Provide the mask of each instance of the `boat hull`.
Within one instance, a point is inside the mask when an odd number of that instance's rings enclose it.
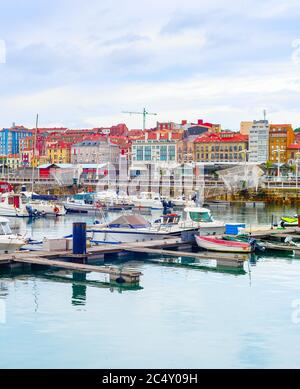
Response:
[[[3,254],[7,253],[8,254],[12,253],[18,250],[23,246],[26,244],[25,240],[19,237],[15,236],[7,236],[3,235],[5,236],[0,236],[0,253]]]
[[[240,253],[250,253],[254,250],[253,249],[251,245],[247,243],[241,243],[228,241],[224,241],[219,239],[209,240],[208,237],[200,236],[195,236],[198,246],[206,250],[213,251],[221,252]]]
[[[7,206],[0,206],[0,216],[11,217],[29,217],[29,214],[27,210],[25,209],[18,209],[12,206],[13,207]]]

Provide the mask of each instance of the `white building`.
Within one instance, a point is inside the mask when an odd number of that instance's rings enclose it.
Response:
[[[266,163],[269,158],[269,122],[266,120],[261,120],[257,121],[254,121],[252,126],[249,131],[249,162],[262,163]]]
[[[72,164],[98,164],[107,163],[118,164],[119,161],[120,151],[118,146],[107,141],[98,140],[96,141],[91,140],[87,140],[74,145],[73,145],[71,149],[71,160]]]

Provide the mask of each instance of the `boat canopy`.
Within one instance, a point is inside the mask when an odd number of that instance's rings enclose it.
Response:
[[[206,208],[196,207],[188,207],[184,209],[184,217],[187,221],[188,220],[199,223],[200,222],[212,222],[213,220],[210,210]]]
[[[108,228],[129,228],[133,229],[142,228],[148,228],[150,227],[150,223],[145,219],[141,216],[137,215],[123,215],[118,218],[109,224],[108,223]]]

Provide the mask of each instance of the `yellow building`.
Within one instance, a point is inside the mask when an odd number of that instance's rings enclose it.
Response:
[[[240,133],[243,135],[249,135],[250,128],[252,127],[253,123],[252,121],[242,121],[240,124]]]
[[[248,149],[248,137],[244,135],[237,133],[225,131],[218,134],[205,134],[197,138],[194,142],[194,154],[196,162],[240,162],[245,160],[245,155],[244,151]]]
[[[71,163],[71,149],[70,145],[62,142],[62,143],[53,144],[47,147],[47,161],[50,163]]]
[[[290,124],[270,124],[269,137],[269,161],[274,163],[278,161],[278,148],[280,151],[280,163],[287,163],[289,158],[288,147],[294,143],[295,137],[293,129]]]
[[[6,163],[9,169],[12,170],[16,170],[22,166],[22,161],[19,155],[18,154],[12,155],[14,154],[9,154],[6,159]]]

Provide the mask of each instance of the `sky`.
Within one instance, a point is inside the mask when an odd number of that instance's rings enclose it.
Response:
[[[300,127],[300,0],[125,0],[0,0],[0,127],[6,127],[14,123],[34,127],[36,113],[40,113],[40,126],[62,126],[72,128],[82,128],[106,126],[125,122],[130,128],[142,128],[142,116],[128,115],[122,111],[142,111],[144,107],[158,116],[148,116],[147,127],[153,127],[157,120],[179,122],[184,119],[194,121],[201,118],[206,121],[222,124],[223,129],[238,129],[241,120],[263,119],[263,110],[267,109],[267,116],[271,123],[291,123],[295,126]]]

